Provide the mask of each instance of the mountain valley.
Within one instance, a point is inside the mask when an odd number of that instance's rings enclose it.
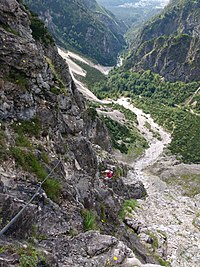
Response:
[[[44,1],[36,0],[38,1],[25,0],[24,2],[30,7],[33,12],[38,13],[39,17],[43,20],[55,38],[58,44],[67,49],[74,49],[79,52],[98,62],[107,66],[111,66],[115,65],[118,53],[122,50],[125,45],[125,41],[123,35],[126,31],[126,27],[124,23],[117,20],[113,14],[97,4],[96,0],[77,0],[79,1],[71,0],[60,0],[56,2],[52,0]]]
[[[0,266],[5,267],[118,267],[198,267],[200,260],[200,136],[199,132],[200,118],[200,92],[199,29],[200,10],[199,1],[179,0],[166,1],[100,0],[75,0],[37,1],[25,0],[25,7],[22,0],[0,0],[0,150]],[[116,6],[136,11],[139,15],[132,31],[129,27],[135,20],[134,13],[130,19],[125,13],[115,13]],[[160,12],[143,25],[143,20],[152,15],[159,6]],[[126,47],[127,29],[131,37],[129,41],[130,50]],[[109,169],[115,174],[110,180],[105,176]],[[114,67],[121,60],[122,64]],[[120,59],[118,55],[123,51]]]

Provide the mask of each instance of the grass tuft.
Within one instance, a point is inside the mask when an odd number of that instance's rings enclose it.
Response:
[[[96,221],[96,217],[95,215],[91,210],[83,209],[81,213],[81,214],[83,218],[83,222],[84,230],[87,231],[92,230],[96,230],[97,228]]]
[[[128,199],[130,200],[125,200],[122,207],[120,213],[119,211],[119,216],[123,221],[127,215],[132,213],[132,211],[134,211],[137,207],[139,208],[140,206],[137,201],[136,199]]]
[[[25,171],[28,171],[34,173],[37,177],[39,181],[41,181],[45,179],[45,178],[48,174],[47,172],[39,161],[37,157],[30,151],[25,150],[17,147],[11,147],[10,151],[12,155],[15,159],[17,164],[22,167]],[[52,199],[53,201],[57,202],[59,198],[61,191],[61,186],[60,182],[52,178],[48,178],[43,185],[43,187],[48,197]]]
[[[15,130],[17,134],[21,135],[23,134],[27,134],[31,136],[40,137],[41,131],[42,130],[40,122],[38,118],[34,118],[34,119],[27,121],[19,121],[13,124],[12,126],[14,130]]]

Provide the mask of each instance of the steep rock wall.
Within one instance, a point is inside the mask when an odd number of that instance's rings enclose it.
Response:
[[[166,78],[166,80],[173,81],[179,80],[184,82],[199,81],[200,67],[199,63],[200,59],[200,5],[198,1],[186,1],[188,0],[180,1],[176,0],[171,2],[164,10],[161,14],[150,21],[145,25],[136,39],[133,45],[130,56],[128,58],[125,64],[127,68],[133,68],[134,70],[149,69],[157,73]]]

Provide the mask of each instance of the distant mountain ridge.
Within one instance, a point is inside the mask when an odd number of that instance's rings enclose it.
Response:
[[[174,81],[179,80],[185,82],[195,81],[199,80],[200,74],[200,2],[193,0],[172,0],[162,13],[151,20],[143,27],[133,45],[130,55],[125,64],[125,68],[133,68],[134,70],[138,70],[142,69],[147,70],[149,69],[156,73],[158,73],[170,81]]]
[[[41,18],[54,36],[58,44],[66,48],[72,48],[91,58],[96,60],[99,63],[103,65],[111,66],[116,64],[118,54],[122,49],[125,44],[123,36],[126,30],[126,26],[115,18],[113,14],[97,4],[96,0],[56,0],[58,1],[50,0],[24,0],[25,4]]]
[[[108,0],[97,0],[98,3],[103,6],[107,9],[111,11],[116,17],[122,20],[130,27],[134,27],[139,26],[146,21],[151,17],[156,14],[167,4],[168,4],[169,0]]]

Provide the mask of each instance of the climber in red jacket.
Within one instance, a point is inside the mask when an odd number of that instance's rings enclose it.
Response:
[[[113,176],[113,171],[111,170],[105,170],[106,178],[107,178],[111,179]]]

